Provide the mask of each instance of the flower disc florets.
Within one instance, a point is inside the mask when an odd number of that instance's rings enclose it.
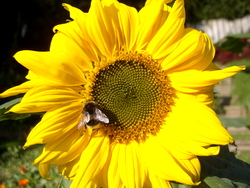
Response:
[[[126,143],[135,140],[139,142],[145,141],[149,134],[156,135],[159,131],[167,114],[171,110],[171,106],[173,102],[172,95],[172,89],[168,78],[166,74],[161,68],[160,64],[149,55],[141,53],[122,53],[112,61],[101,62],[102,67],[97,68],[97,70],[94,74],[94,78],[90,87],[90,93],[92,100],[96,102],[103,112],[109,119],[109,124],[103,125],[100,129],[101,132],[110,137],[113,142]]]

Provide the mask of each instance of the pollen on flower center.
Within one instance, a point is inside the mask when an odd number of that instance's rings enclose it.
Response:
[[[94,80],[91,89],[91,97],[101,108],[102,112],[109,118],[109,123],[101,128],[100,131],[109,136],[114,141],[121,143],[126,143],[132,140],[143,141],[151,134],[155,135],[160,129],[167,114],[171,110],[171,106],[173,102],[172,95],[172,89],[168,78],[157,61],[153,59],[148,55],[137,53],[123,53],[113,61],[108,63],[97,71],[94,76]]]

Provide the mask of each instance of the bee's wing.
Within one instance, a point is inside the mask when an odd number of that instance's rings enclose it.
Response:
[[[91,118],[89,113],[85,111],[83,111],[82,114],[83,114],[83,118],[84,124],[86,124],[90,121],[90,117]]]
[[[107,124],[108,122],[109,124],[109,119],[108,118],[102,111],[97,108],[95,108],[95,119],[99,121]]]
[[[83,118],[82,116],[78,125],[78,129],[80,129],[87,124],[90,120],[90,114],[88,112],[84,111],[82,112],[83,116]]]

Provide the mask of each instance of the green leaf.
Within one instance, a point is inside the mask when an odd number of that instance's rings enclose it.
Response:
[[[71,183],[72,183],[72,181],[64,178],[65,177],[62,177],[60,182],[58,186],[58,188],[69,188]]]
[[[5,114],[5,112],[7,112],[11,107],[20,102],[22,98],[17,98],[0,105],[0,121],[9,120],[17,120],[26,118],[31,116],[31,114],[19,114],[9,113]]]
[[[246,9],[249,13],[250,11],[250,6],[247,6]]]
[[[250,33],[242,33],[240,34],[235,34],[229,35],[229,37],[238,38],[238,39],[243,38],[250,38]]]
[[[213,177],[208,177],[205,179],[204,180],[199,186],[195,186],[198,188],[216,188],[214,187],[219,188],[234,188],[234,187],[236,188],[230,180],[224,178],[220,178],[215,176],[211,176]]]
[[[0,104],[0,109],[7,109],[20,102],[22,98],[17,98],[15,99],[14,99],[5,103],[1,105]]]
[[[19,114],[9,113],[7,114],[0,114],[0,121],[9,120],[18,120],[27,118],[31,116],[31,114]]]
[[[41,115],[44,113],[34,113],[30,114],[32,113],[21,114],[17,114],[10,112],[5,114],[5,112],[7,112],[11,107],[20,102],[22,98],[17,98],[0,105],[0,123],[1,121],[10,120],[18,120],[27,118],[31,116],[32,115]]]
[[[199,158],[201,165],[201,177],[203,181],[198,187],[203,188],[211,187],[212,188],[216,187],[231,188],[246,187],[250,187],[250,164],[236,158],[234,154],[234,153],[228,151],[228,146],[223,146],[219,147],[221,148],[219,155],[215,156],[199,157]]]
[[[220,115],[218,116],[220,120],[225,127],[236,127],[238,128],[248,126],[250,125],[250,121],[249,119],[241,118],[230,118]]]
[[[250,38],[250,33],[244,33],[246,34],[242,34],[230,35],[222,39],[217,43],[216,42],[215,46],[223,50],[230,51],[237,54],[241,54],[243,52],[242,49],[245,45],[249,43],[250,42],[242,41],[241,42],[240,38]]]

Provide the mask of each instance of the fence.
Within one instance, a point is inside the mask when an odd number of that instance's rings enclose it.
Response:
[[[233,20],[221,19],[212,19],[207,21],[203,21],[199,23],[193,24],[187,24],[187,27],[197,28],[195,29],[200,30],[209,35],[213,42],[214,43],[216,43],[221,39],[228,35],[232,34],[236,34],[245,33],[250,31],[250,15],[247,15],[247,16]]]

